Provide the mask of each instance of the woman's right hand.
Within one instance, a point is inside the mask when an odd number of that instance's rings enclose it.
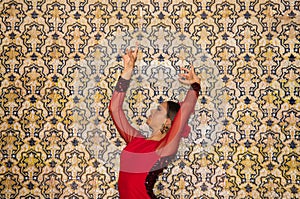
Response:
[[[131,77],[132,72],[135,65],[135,62],[137,58],[138,50],[138,44],[136,44],[136,47],[134,51],[130,49],[126,49],[126,53],[122,56],[123,59],[124,69],[121,76],[125,79],[130,79]]]
[[[184,84],[189,85],[193,84],[194,83],[199,83],[200,85],[200,81],[201,81],[199,77],[195,74],[195,70],[193,65],[190,65],[190,70],[186,68],[183,68],[182,66],[181,70],[187,73],[183,73],[179,74],[179,81]]]

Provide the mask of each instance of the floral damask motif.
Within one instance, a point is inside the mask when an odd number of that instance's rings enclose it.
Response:
[[[298,183],[300,179],[299,171],[300,165],[300,159],[299,154],[295,153],[296,152],[292,152],[286,155],[283,155],[283,160],[282,165],[278,168],[280,169],[287,184],[296,183]]]
[[[257,68],[246,65],[247,66],[238,67],[237,70],[237,74],[235,79],[234,79],[237,84],[238,89],[240,92],[240,96],[247,95],[255,96],[254,94],[257,90],[259,87],[259,82],[261,82],[261,81],[258,74],[259,73],[259,69],[258,71]]]
[[[44,68],[41,66],[40,66],[33,64],[34,65],[26,66],[24,69],[24,75],[23,73],[21,80],[22,78],[23,87],[26,88],[27,94],[40,94],[42,88],[44,87],[46,79]]]
[[[240,177],[241,181],[241,183],[251,183],[255,184],[257,178],[260,174],[260,170],[261,168],[258,155],[254,154],[250,152],[246,152],[238,155],[238,158],[234,167],[236,169],[238,177]]]
[[[195,125],[194,129],[195,133],[192,133],[191,138],[194,144],[201,144],[202,147],[210,147],[212,142],[213,143],[214,143],[216,138],[214,133],[218,127],[217,126],[217,121],[213,111],[211,110],[205,109],[203,108],[199,110],[196,113],[193,118],[195,121],[194,125]]]
[[[216,63],[220,73],[223,74],[232,74],[232,70],[234,69],[236,61],[238,60],[236,52],[236,49],[232,46],[230,46],[226,44],[224,44],[224,45],[216,47],[216,53],[215,53],[213,58]]]
[[[27,48],[28,52],[40,52],[43,45],[45,45],[45,41],[47,37],[46,38],[46,33],[42,24],[39,24],[35,22],[34,22],[31,24],[25,25],[24,29],[25,29],[22,36],[24,43],[24,44]]]
[[[213,17],[219,29],[218,31],[221,32],[231,32],[233,27],[236,23],[238,16],[235,8],[235,4],[230,4],[230,2],[224,2],[220,4],[216,4],[216,10]]]
[[[221,198],[223,197],[232,198],[236,198],[238,194],[239,188],[239,187],[236,181],[236,176],[231,176],[226,174],[222,174],[224,175],[217,176],[217,181],[216,185],[213,189],[216,191],[216,195]]]
[[[235,90],[227,88],[223,88],[219,90],[217,90],[217,92],[215,102],[216,109],[218,112],[218,118],[231,117],[233,117],[233,112],[236,108],[238,101],[238,100],[236,97],[236,95]]]
[[[25,12],[24,12],[22,3],[14,1],[9,1],[3,4],[3,10],[0,11],[3,12],[2,16],[3,16],[2,20],[5,25],[7,31],[13,30],[21,32],[20,31],[20,26],[24,21],[24,19],[26,16]]]
[[[42,130],[45,123],[44,117],[43,116],[43,112],[41,109],[31,108],[23,111],[23,112],[20,123],[21,123],[23,132],[24,132],[26,137],[39,137],[39,134]]]
[[[281,41],[281,42],[285,49],[285,53],[295,53],[295,56],[298,52],[299,54],[300,42],[299,43],[300,36],[300,32],[299,25],[294,22],[289,23],[291,24],[283,25],[282,30],[279,37]]]
[[[62,4],[58,2],[54,2],[50,4],[46,4],[46,9],[43,16],[47,25],[48,26],[50,31],[55,31],[55,34],[53,34],[53,38],[56,39],[59,37],[58,33],[61,32],[66,22],[69,17],[66,4]]]
[[[134,124],[141,125],[142,118],[145,117],[146,117],[146,113],[150,108],[150,104],[152,101],[152,99],[150,97],[150,93],[149,89],[138,88],[138,89],[130,91],[130,95],[129,93],[130,98],[128,101],[128,108],[133,112],[131,113],[127,113],[130,115],[132,114],[132,117]]]
[[[184,2],[181,2],[178,4],[173,5],[173,12],[172,12],[170,17],[172,21],[173,24],[178,32],[190,32],[190,29],[189,29],[192,24],[195,17],[195,16],[192,10],[192,5],[188,4]]]
[[[280,5],[276,3],[271,1],[267,1],[267,2],[259,4],[259,10],[257,13],[257,17],[259,20],[259,21],[263,28],[263,31],[271,32],[272,31],[276,31],[279,24],[280,23],[279,16],[282,14],[279,8]]]
[[[83,92],[86,87],[87,87],[87,83],[89,82],[89,78],[87,73],[87,69],[77,64],[69,68],[67,68],[67,73],[64,77],[63,79],[66,83],[66,87],[69,89],[71,94],[76,96],[73,98],[75,103],[78,102],[75,98],[79,96],[77,95],[84,95]]]
[[[49,172],[51,173],[46,173],[43,175],[43,179],[40,185],[39,186],[41,190],[42,194],[45,198],[59,198],[63,193],[63,191],[65,188],[66,187],[63,181],[63,177],[62,174],[60,174],[53,172]]]
[[[109,188],[107,180],[105,174],[102,174],[98,172],[94,172],[96,173],[89,174],[87,175],[87,179],[84,185],[84,187],[88,196],[91,198],[103,198],[105,195],[107,189]]]
[[[168,52],[171,45],[171,42],[174,38],[171,26],[163,23],[158,23],[157,25],[153,25],[151,28],[151,33],[150,31],[148,40],[149,39],[151,46],[155,47],[154,48],[154,53],[163,52]]]
[[[282,70],[279,82],[280,82],[281,87],[284,91],[286,96],[290,96],[295,98],[300,96],[300,68],[294,65],[290,65],[290,66],[283,68],[282,69]],[[292,105],[296,102],[292,103],[290,102],[291,106]]]
[[[216,42],[217,37],[214,31],[214,26],[210,25],[206,23],[202,23],[198,25],[195,25],[194,27],[194,31],[192,34],[192,38],[194,42],[197,46],[200,46],[200,48],[198,48],[198,53],[201,49],[205,50],[204,49],[208,52],[211,52],[211,48],[215,45],[215,40]]]
[[[17,116],[18,111],[21,109],[22,104],[24,101],[24,100],[21,96],[21,89],[13,86],[11,86],[7,88],[2,88],[1,94],[2,93],[0,101],[0,106],[4,111],[4,116]]]
[[[276,118],[277,116],[277,114],[281,107],[282,102],[283,103],[280,96],[279,90],[271,88],[272,87],[268,87],[264,90],[259,91],[261,92],[257,102],[258,105],[263,114],[263,117],[271,117]]]
[[[88,123],[89,122],[86,116],[86,112],[88,111],[84,109],[80,109],[76,107],[74,107],[74,108],[66,110],[66,115],[63,121],[65,130],[68,132],[68,136],[71,137],[75,136],[82,137],[82,135],[85,131]]]
[[[183,172],[182,172],[177,175],[174,175],[172,181],[170,188],[172,192],[172,195],[176,197],[181,196],[190,198],[193,194],[192,193],[195,188],[194,184],[192,182],[192,176],[190,175],[188,175]]]
[[[227,131],[223,131],[219,137],[218,136],[217,142],[215,145],[215,147],[216,151],[219,156],[219,160],[222,161],[224,160],[233,161],[233,157],[234,155],[237,151],[238,143],[237,143],[235,134],[232,132]],[[225,163],[224,166],[226,169]],[[228,164],[227,162],[226,165]]]
[[[20,168],[21,169],[20,172],[24,177],[25,182],[26,181],[29,180],[33,180],[37,181],[37,180],[39,176],[42,172],[42,170],[45,165],[43,160],[42,159],[42,153],[31,149],[30,150],[22,152],[21,155],[20,161],[19,161],[18,165]]]
[[[56,120],[58,116],[59,117],[62,117],[62,112],[64,109],[67,101],[65,93],[65,90],[61,88],[59,88],[55,86],[56,87],[54,87],[47,89],[46,90],[45,94],[45,98],[43,101],[45,104],[45,108],[46,108],[48,112],[48,116],[53,116]]]
[[[109,102],[108,96],[108,92],[106,88],[101,86],[96,86],[94,87],[88,88],[88,94],[85,100],[85,102],[89,111],[90,111],[91,115],[98,115],[98,114],[102,117],[106,114],[105,111],[108,106]]]
[[[193,170],[193,172],[197,179],[197,182],[201,182],[214,183],[212,182],[212,178],[213,178],[217,168],[216,163],[214,159],[214,154],[207,154],[207,152],[204,152],[200,153],[191,153],[190,155],[190,159],[194,160],[190,166]]]
[[[108,23],[111,16],[108,9],[108,6],[109,5],[98,2],[94,4],[89,4],[89,8],[86,17],[88,21],[88,24],[92,27],[92,31],[97,31],[99,35],[100,34],[103,34],[105,28]]]
[[[88,49],[89,52],[88,53],[85,59],[87,60],[87,64],[91,70],[91,74],[94,74],[103,75],[104,71],[104,69],[108,66],[109,66],[110,61],[109,54],[107,46],[100,45],[96,45],[94,46],[90,46]],[[102,78],[104,78],[103,76]]]
[[[176,70],[176,72],[178,72],[180,71],[180,67],[190,67],[189,65],[195,62],[195,58],[196,59],[192,48],[186,45],[182,44],[181,44],[177,46],[174,45],[170,58],[172,65]]]
[[[68,180],[73,180],[80,179],[84,174],[86,170],[87,164],[85,156],[85,154],[75,149],[69,152],[66,152],[65,157],[63,161],[62,165],[64,169],[64,173],[68,176]]]
[[[63,46],[55,44],[56,45],[47,46],[45,56],[44,55],[43,59],[45,62],[45,64],[48,68],[50,73],[61,73],[62,71],[62,69],[66,64],[67,59],[66,48]]]
[[[271,198],[269,197],[276,198],[281,198],[283,197],[283,193],[286,191],[283,185],[282,186],[282,182],[281,178],[276,177],[273,175],[269,175],[265,177],[263,177],[258,189],[259,189],[262,198]]]
[[[10,45],[2,45],[2,50],[1,48],[2,53],[0,54],[3,59],[1,59],[2,67],[4,66],[6,70],[5,72],[7,73],[12,72],[18,73],[19,71],[20,65],[21,67],[24,61],[24,55],[22,51],[22,46],[17,45],[13,44],[8,44]]]
[[[283,140],[297,139],[295,140],[300,139],[300,130],[299,132],[300,126],[300,115],[298,111],[292,108],[291,110],[285,111],[282,113],[282,117],[279,124],[280,124],[282,132],[285,136],[285,139]]]
[[[42,140],[41,145],[43,146],[43,150],[44,150],[47,156],[47,159],[61,159],[61,156],[60,156],[63,150],[65,145],[67,145],[67,142],[65,141],[65,137],[63,132],[55,129],[51,129],[50,131],[45,131],[45,134],[43,139]]]
[[[24,143],[22,140],[20,131],[12,129],[8,129],[4,131],[1,131],[0,134],[0,151],[2,155],[3,159],[0,161],[5,161],[7,158],[9,163],[7,165],[9,166],[11,163],[11,161],[12,159],[17,160],[17,156],[16,156],[21,149],[21,147]]]
[[[6,174],[1,174],[0,177],[0,196],[1,198],[10,199],[14,199],[19,193],[20,188],[21,190],[21,186],[19,182],[19,176],[16,174],[9,172],[4,173]]]
[[[168,88],[172,87],[172,85],[174,82],[173,75],[171,69],[167,68],[167,70],[163,65],[159,65],[151,68],[149,67],[147,72],[149,71],[150,75],[151,73],[149,80],[150,86],[154,91],[155,95],[157,95],[161,94],[166,95],[168,90]]]
[[[276,166],[280,164],[279,160],[281,153],[282,150],[284,146],[283,143],[280,138],[280,135],[281,134],[270,131],[266,131],[268,132],[264,132],[260,133],[260,140],[258,140],[257,146],[259,149],[260,153],[263,157],[262,163],[267,163],[264,165],[267,165],[267,170],[272,171],[275,167]]]
[[[254,50],[258,45],[260,43],[258,43],[261,38],[261,37],[258,31],[258,26],[254,24],[246,23],[242,25],[239,25],[238,28],[235,39],[236,37],[237,46],[239,46],[241,51],[241,53],[248,53],[255,54]]]
[[[89,131],[87,133],[87,138],[85,142],[84,142],[87,148],[87,150],[91,156],[92,157],[102,161],[102,162],[106,162],[106,161],[108,158],[107,153],[109,152],[108,149],[109,142],[106,134],[102,131],[100,131],[96,129],[97,130]]]
[[[237,138],[241,139],[245,139],[249,140],[254,139],[255,135],[258,131],[261,124],[260,120],[259,120],[257,111],[247,108],[247,109],[239,111],[238,110],[236,120],[234,123],[236,126],[237,130],[240,134]]]
[[[144,31],[147,29],[150,24],[152,19],[154,18],[151,13],[149,5],[141,2],[137,2],[139,3],[133,4],[131,6],[131,11],[128,16],[129,20],[129,23],[133,25],[131,26],[135,28],[133,29],[136,29]]]
[[[108,39],[108,44],[112,50],[113,53],[115,53],[121,50],[123,50],[125,53],[125,49],[129,46],[129,43],[132,38],[131,34],[129,32],[129,26],[125,24],[117,23],[113,25],[110,25],[109,27],[109,31],[106,36],[107,41]]]
[[[259,66],[263,72],[263,74],[273,75],[277,74],[276,73],[277,68],[280,66],[280,63],[283,59],[280,53],[279,47],[277,47],[273,45],[268,45],[259,47],[259,54],[258,54],[256,59],[257,59]]]
[[[71,25],[68,25],[67,27],[67,31],[64,37],[65,40],[67,45],[69,48],[71,53],[84,53],[84,49],[87,45],[87,44],[89,37],[88,33],[87,32],[87,27],[82,25],[83,24],[75,23]]]

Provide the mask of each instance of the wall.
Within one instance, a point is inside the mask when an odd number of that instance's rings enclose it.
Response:
[[[42,0],[5,0],[0,3],[1,18],[0,23],[0,53],[1,59],[0,88],[0,198],[118,198],[117,185],[119,165],[119,155],[125,144],[115,129],[107,109],[112,92],[122,69],[122,53],[129,47],[134,47],[137,41],[141,46],[134,74],[124,107],[131,123],[148,136],[149,130],[144,123],[153,105],[167,99],[182,100],[188,88],[177,82],[178,69],[194,64],[198,75],[202,78],[200,95],[195,112],[189,123],[192,130],[189,137],[182,141],[175,161],[165,169],[155,187],[155,193],[162,198],[299,198],[300,171],[299,156],[299,87],[300,1],[276,0],[272,1],[244,0],[227,1],[213,0],[162,1],[156,0],[137,1],[131,0],[107,0],[103,1],[71,0],[50,1]]]

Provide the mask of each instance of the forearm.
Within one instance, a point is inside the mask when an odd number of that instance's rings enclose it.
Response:
[[[135,137],[139,136],[139,132],[134,128],[130,125],[124,112],[122,106],[124,101],[126,90],[128,89],[130,81],[120,77],[117,84],[114,92],[111,99],[109,107],[110,114],[118,131],[127,143],[128,143]]]
[[[168,133],[161,142],[157,152],[160,156],[168,156],[173,154],[177,152],[178,146],[183,133],[188,124],[187,124],[191,114],[194,112],[195,105],[199,96],[200,86],[198,83],[194,83],[189,90],[184,101],[182,102],[181,107],[174,120],[172,124],[171,128]]]
[[[114,117],[118,117],[119,113],[119,112],[123,112],[122,106],[124,101],[125,95],[126,92],[129,86],[130,80],[127,80],[121,77],[119,77],[119,78],[111,99],[110,101],[109,108],[110,114]]]
[[[182,129],[184,128],[187,123],[189,119],[191,114],[194,112],[196,103],[197,102],[200,90],[200,84],[198,83],[193,83],[190,87],[184,100],[181,105],[180,116],[181,117],[177,119],[181,122],[179,122],[179,127],[178,132],[179,132],[177,136],[180,137]]]

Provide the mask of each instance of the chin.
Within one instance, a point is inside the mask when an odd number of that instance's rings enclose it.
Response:
[[[147,119],[146,123],[149,127],[150,128],[152,129],[151,124],[152,123],[148,120]]]

